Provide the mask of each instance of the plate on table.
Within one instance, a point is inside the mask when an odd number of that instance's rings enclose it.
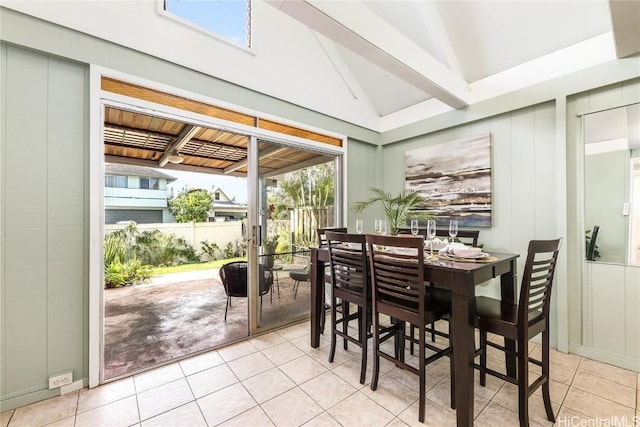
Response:
[[[416,248],[401,248],[395,247],[397,248],[390,248],[389,247],[388,252],[399,255],[413,256],[417,256],[418,252]]]
[[[464,248],[453,248],[451,251],[451,255],[455,255],[453,256],[460,258],[476,259],[486,257],[490,254],[485,253],[479,248],[470,248],[466,247]]]

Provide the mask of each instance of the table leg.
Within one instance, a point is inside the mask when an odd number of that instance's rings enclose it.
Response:
[[[451,337],[452,337],[455,379],[455,394],[457,427],[472,427],[474,412],[474,371],[473,367],[475,348],[473,314],[475,310],[475,303],[471,296],[456,295],[452,293]]]
[[[501,300],[507,302],[514,304],[516,303],[517,281],[516,283],[517,273],[517,264],[514,258],[510,263],[510,272],[500,275],[501,287]],[[508,376],[516,378],[516,359],[515,355],[516,345],[514,340],[506,339],[504,341],[505,348],[511,350],[511,352],[506,352],[505,357],[506,372]]]
[[[311,342],[310,344],[312,348],[318,348],[320,343],[320,316],[325,315],[323,304],[324,284],[324,262],[318,260],[318,252],[316,248],[312,248],[311,253],[311,276],[310,280],[311,296],[310,318],[311,324]]]

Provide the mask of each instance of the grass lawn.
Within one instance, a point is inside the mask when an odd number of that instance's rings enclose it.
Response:
[[[177,266],[167,267],[161,267],[153,268],[151,272],[151,277],[155,276],[174,273],[183,272],[206,270],[213,269],[218,269],[223,265],[229,262],[236,261],[246,261],[246,258],[230,258],[228,259],[224,259],[211,261],[204,263],[190,264],[186,264]]]

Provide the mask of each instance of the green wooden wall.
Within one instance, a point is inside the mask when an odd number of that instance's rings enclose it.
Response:
[[[88,308],[87,227],[86,179],[87,175],[87,67],[18,48],[2,45],[1,116],[1,177],[2,237],[0,241],[2,313],[2,326],[0,330],[2,364],[0,373],[3,401],[18,398],[28,392],[44,397],[59,393],[47,391],[48,375],[72,369],[75,380],[87,377]]]

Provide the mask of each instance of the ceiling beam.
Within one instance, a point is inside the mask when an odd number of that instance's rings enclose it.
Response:
[[[467,107],[470,94],[467,82],[390,25],[367,7],[356,1],[341,2],[309,0],[266,0],[269,4],[314,30],[324,35],[377,65],[392,74],[453,108],[458,109]]]
[[[167,170],[175,170],[208,174],[213,175],[226,175],[240,177],[245,177],[248,175],[243,172],[224,173],[223,170],[202,166],[196,166],[180,164],[174,164],[168,163],[164,169]],[[156,168],[157,168],[157,161],[151,160],[139,159],[131,157],[118,156],[114,155],[105,155],[104,158],[105,163],[115,163]]]
[[[415,3],[420,17],[424,23],[424,27],[435,41],[435,44],[445,57],[449,67],[459,77],[464,79],[462,71],[456,54],[450,39],[447,33],[439,12],[434,1],[417,1]]]
[[[319,156],[303,161],[294,163],[294,164],[278,169],[276,169],[266,172],[260,174],[265,177],[271,177],[295,171],[320,164],[325,163],[330,160],[323,156]]]
[[[287,147],[278,147],[274,146],[263,150],[259,152],[259,160],[269,157],[283,151],[287,151]],[[224,169],[224,174],[228,174],[236,171],[248,165],[248,159],[246,158],[241,160],[230,166]]]
[[[161,157],[158,161],[158,167],[164,167],[169,161],[169,157],[173,155],[177,155],[180,149],[190,141],[201,128],[199,126],[191,125],[186,125],[178,135],[175,140],[170,143],[165,151]]]
[[[636,0],[609,0],[609,5],[617,57],[623,58],[640,52],[640,1]]]

